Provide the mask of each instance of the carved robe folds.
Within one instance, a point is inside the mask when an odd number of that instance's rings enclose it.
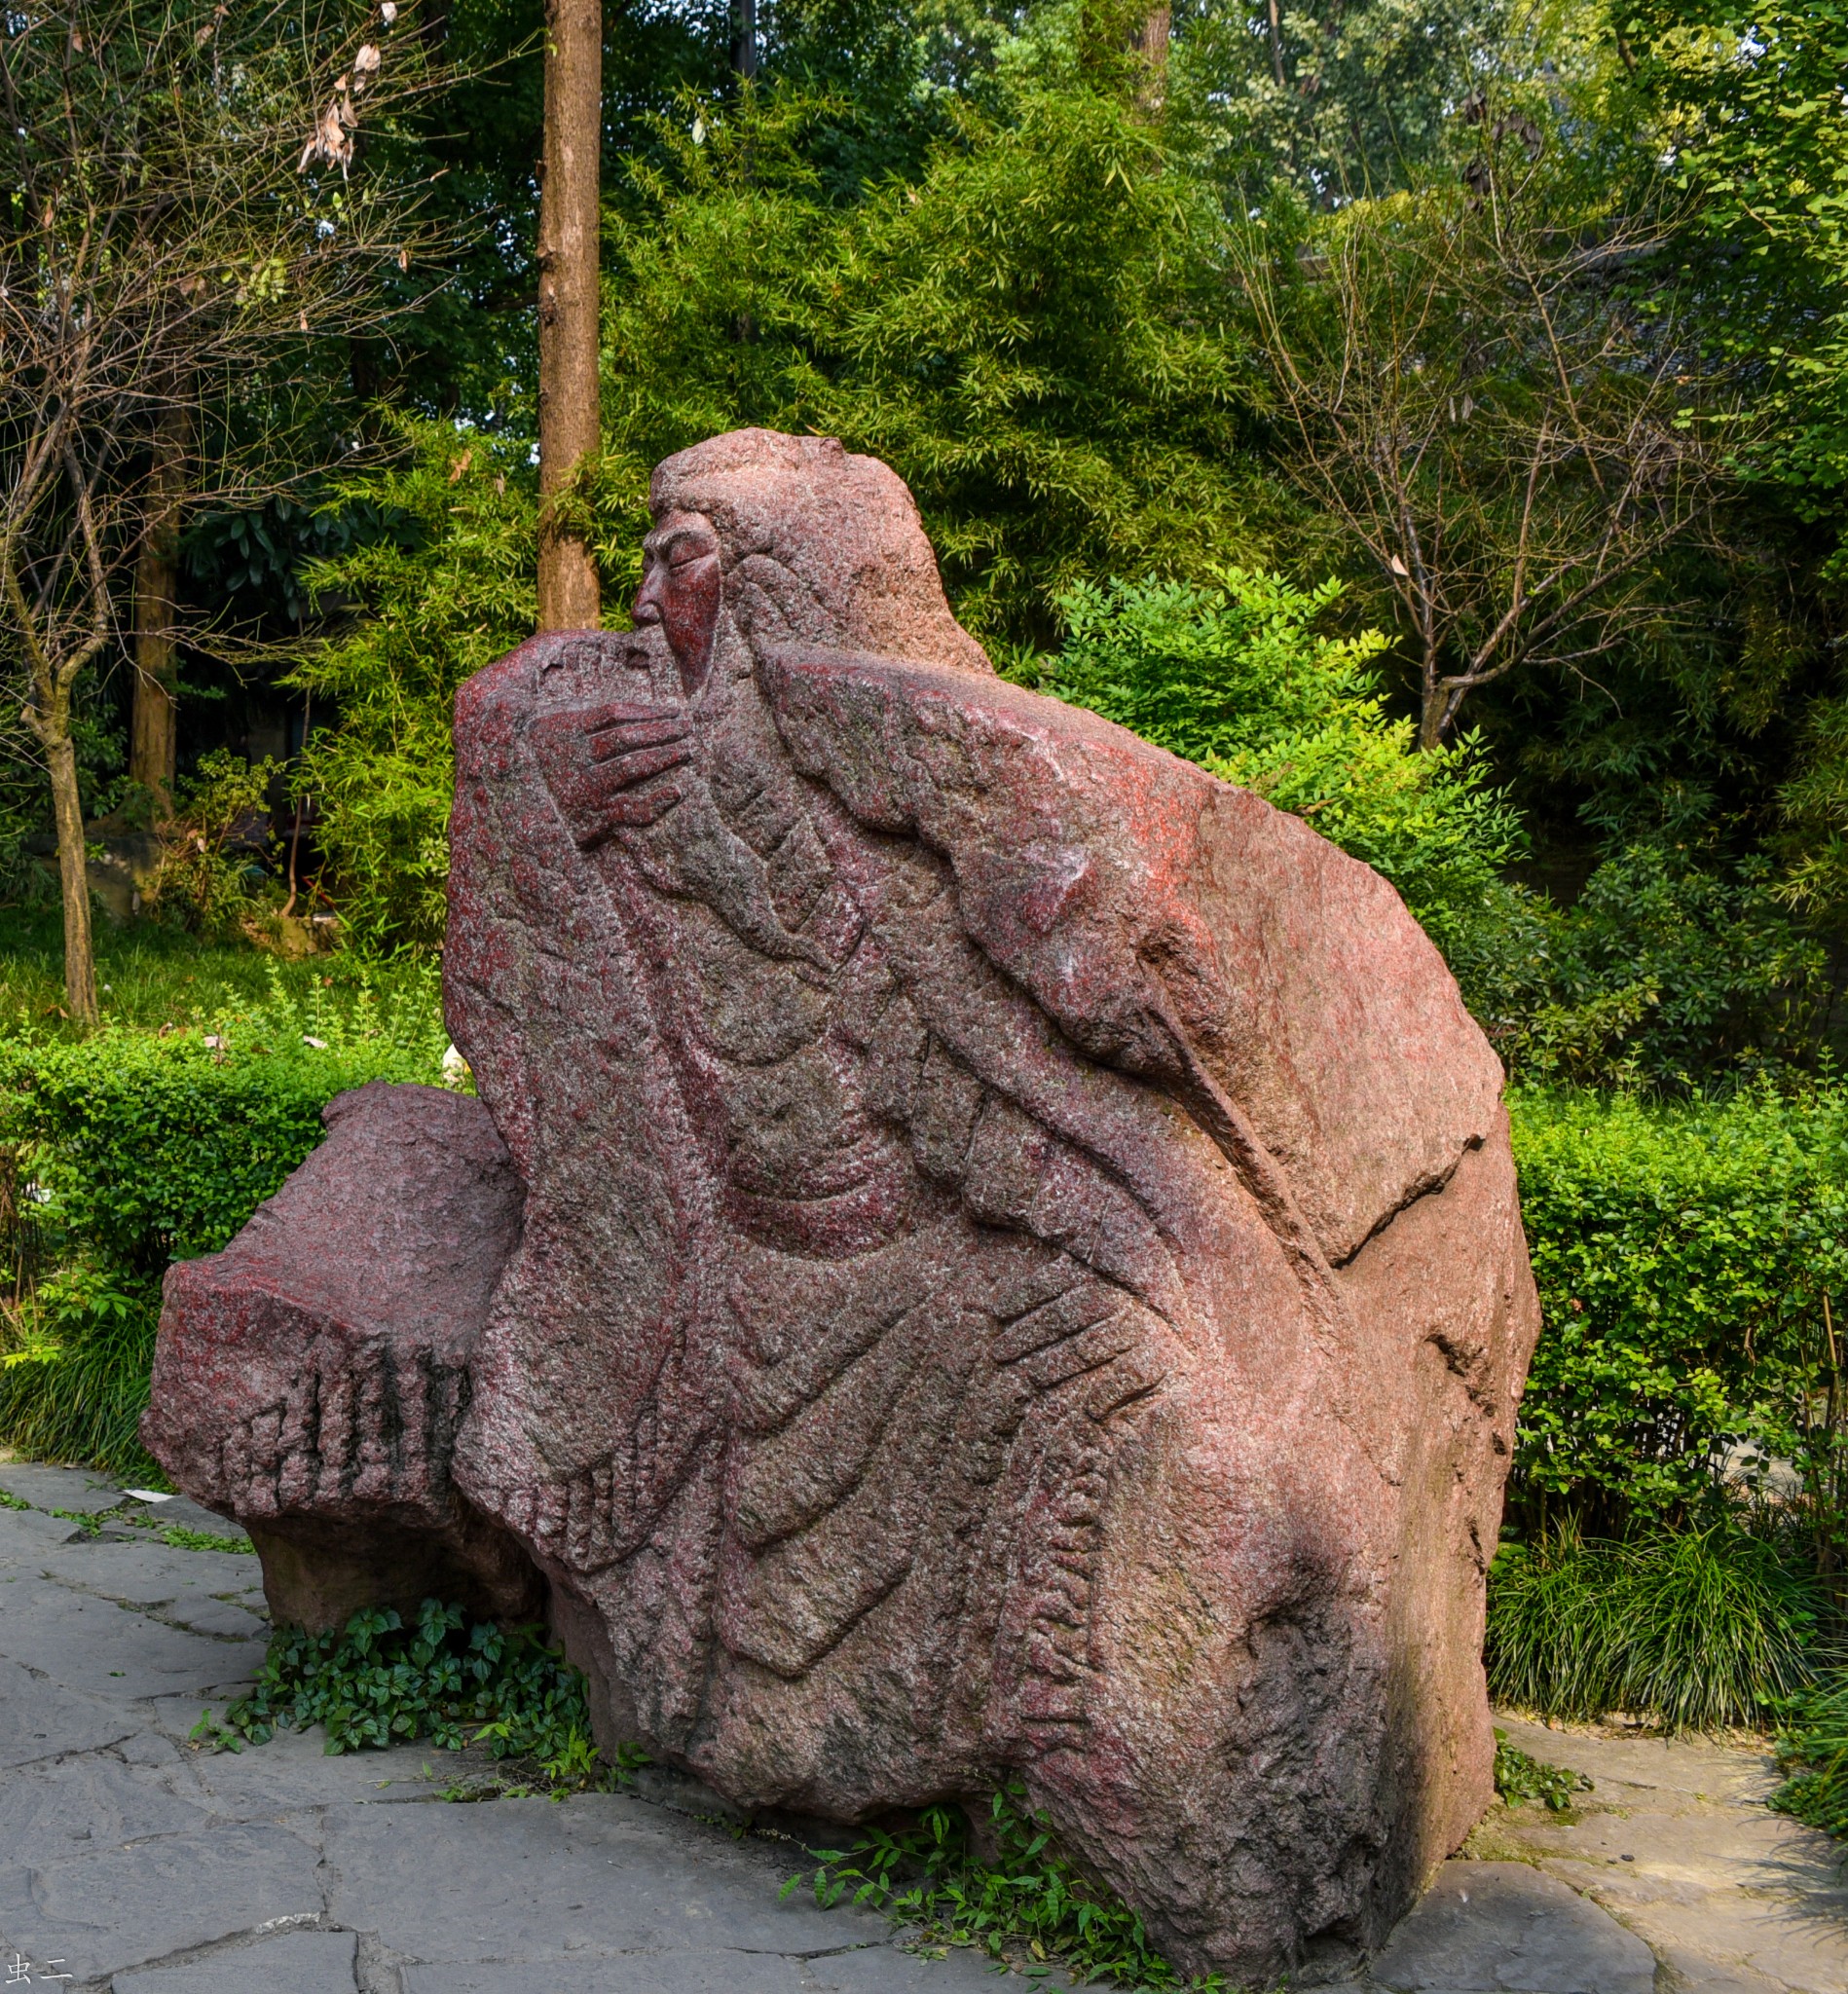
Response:
[[[600,1728],[684,1765],[739,1803],[851,1819],[986,1792],[1016,1772],[1075,1857],[1135,1906],[1177,1963],[1255,1977],[1299,1962],[1317,1940],[1375,1941],[1487,1804],[1492,1746],[1478,1647],[1513,1414],[1536,1324],[1495,1060],[1437,955],[1386,882],[1295,820],[1089,715],[999,682],[949,617],[907,494],[885,468],[823,441],[742,432],[669,461],[656,477],[659,622],[634,633],[538,638],[468,683],[459,699],[446,1008],[482,1092],[453,1130],[406,1096],[403,1168],[372,1171],[367,1200],[417,1207],[382,1245],[399,1271],[372,1296],[240,1271],[249,1238],[171,1275],[148,1438],[179,1483],[291,1547],[284,1603],[314,1598],[301,1560],[387,1525],[504,1602],[513,1543],[542,1577],[554,1621],[592,1681]],[[513,1201],[440,1332],[411,1306],[422,1267],[457,1291],[455,1172],[481,1188],[503,1142]],[[416,1387],[442,1415],[375,1412],[370,1468],[327,1422],[329,1354],[351,1350],[374,1408]],[[291,1237],[336,1255],[354,1214]],[[695,559],[713,562],[706,595],[671,593]]]

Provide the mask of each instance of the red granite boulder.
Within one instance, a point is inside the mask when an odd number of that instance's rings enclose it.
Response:
[[[322,1150],[310,1212],[340,1179],[415,1217],[346,1258],[434,1270],[454,1295],[419,1314],[413,1279],[326,1296],[296,1271],[313,1227],[173,1275],[149,1438],[188,1490],[250,1519],[259,1503],[361,1551],[384,1512],[483,1565],[455,1532],[491,1525],[542,1573],[553,1622],[591,1680],[599,1730],[684,1766],[740,1805],[859,1821],[1021,1782],[1077,1862],[1130,1902],[1183,1968],[1250,1979],[1381,1937],[1487,1804],[1493,1743],[1478,1654],[1515,1405],[1537,1324],[1495,1059],[1437,954],[1386,881],[1292,819],[1093,717],[1002,683],[949,611],[908,492],[887,468],[827,440],[743,430],[661,465],[635,633],[541,637],[476,677],[459,694],[446,1011],[525,1198],[476,1221],[463,1206],[500,1177],[480,1135],[477,1189]],[[440,1427],[367,1491],[288,1468],[305,1379],[440,1345],[459,1418],[446,1479]],[[225,1408],[232,1448],[187,1437]]]

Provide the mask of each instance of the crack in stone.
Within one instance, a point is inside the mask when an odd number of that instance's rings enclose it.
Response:
[[[49,1582],[76,1595],[111,1605],[195,1638],[209,1640],[225,1644],[241,1645],[260,1638],[254,1629],[250,1634],[227,1634],[197,1626],[163,1610],[174,1604],[170,1598],[151,1602],[129,1600],[42,1569],[40,1576]]]

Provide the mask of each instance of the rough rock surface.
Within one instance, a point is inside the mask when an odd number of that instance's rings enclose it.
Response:
[[[527,1547],[610,1735],[638,1739],[742,1805],[856,1819],[1021,1781],[1075,1854],[1134,1905],[1181,1965],[1256,1977],[1333,1945],[1375,1943],[1489,1800],[1491,1735],[1477,1653],[1514,1404],[1536,1326],[1495,1060],[1428,942],[1385,881],[1291,819],[1090,716],[1001,683],[949,612],[908,493],[885,467],[825,441],[743,431],[661,465],[636,633],[536,639],[469,683],[458,700],[447,1013],[526,1194],[522,1231],[477,1335],[470,1314],[452,1488],[429,1469],[433,1507],[463,1501]],[[261,1439],[258,1467],[217,1501],[251,1522],[246,1488],[338,1525],[358,1498],[284,1473],[291,1394],[338,1309],[289,1315],[279,1363],[254,1329],[210,1385]],[[177,1275],[163,1338],[205,1349],[246,1318],[228,1299],[215,1328]],[[166,1379],[211,1372],[165,1355],[151,1438],[188,1491],[213,1501],[176,1439]],[[357,1345],[425,1348],[376,1300]]]
[[[502,1615],[533,1617],[541,1604],[533,1569],[518,1546],[457,1493],[449,1473],[457,1427],[468,1404],[468,1356],[486,1319],[491,1295],[518,1237],[522,1188],[489,1116],[477,1100],[433,1088],[374,1083],[336,1097],[323,1113],[330,1135],[222,1253],[177,1265],[168,1273],[144,1441],[187,1494],[246,1527],[260,1550],[270,1609],[278,1623],[337,1626],[361,1606],[386,1604],[405,1611],[432,1593]]]

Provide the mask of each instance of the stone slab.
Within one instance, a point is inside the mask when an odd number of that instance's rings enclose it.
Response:
[[[496,1963],[466,1967],[450,1964],[406,1967],[400,1970],[401,1994],[806,1994],[812,1983],[804,1979],[800,1963],[788,1957],[728,1950],[709,1952],[641,1952],[600,1957],[595,1962]]]
[[[18,1861],[0,1865],[0,1932],[7,1945],[35,1960],[61,1957],[80,1982],[154,1962],[285,1919],[317,1918],[323,1909],[315,1850],[300,1837],[276,1827],[238,1823],[201,1832],[169,1835],[82,1856]]]
[[[779,1885],[797,1866],[791,1852],[749,1843],[622,1795],[581,1795],[562,1803],[534,1798],[457,1807],[438,1803],[337,1810],[328,1815],[323,1847],[332,1872],[328,1914],[340,1925],[378,1934],[388,1950],[422,1963],[556,1959],[577,1953],[736,1949],[766,1953],[823,1952],[889,1938],[885,1920],[844,1908],[824,1912],[798,1898],[779,1900]]]
[[[46,1512],[61,1510],[82,1514],[96,1514],[116,1508],[124,1499],[120,1486],[92,1471],[33,1462],[8,1461],[0,1464],[0,1489]]]
[[[111,1994],[354,1994],[356,1938],[352,1933],[293,1932],[183,1965],[115,1975]]]
[[[996,1967],[982,1955],[967,1949],[946,1950],[942,1959],[907,1952],[890,1945],[864,1947],[807,1960],[808,1985],[827,1994],[973,1994],[1027,1984],[1016,1976],[998,1980]],[[1061,1973],[1035,1973],[1030,1985],[1046,1994],[1060,1994],[1077,1984]]]
[[[1398,1926],[1372,1965],[1373,1978],[1396,1994],[1653,1994],[1656,1961],[1648,1946],[1605,1911],[1557,1879],[1523,1863],[1447,1863],[1429,1893]]]
[[[0,1655],[0,1768],[15,1768],[66,1754],[93,1751],[130,1735],[136,1727],[134,1718],[91,1697],[78,1694]]]
[[[249,1639],[231,1641],[190,1633],[166,1624],[147,1609],[164,1606],[157,1586],[153,1600],[125,1602],[60,1587],[49,1591],[30,1618],[11,1616],[0,1622],[0,1652],[64,1686],[112,1700],[202,1691],[207,1685],[242,1678],[261,1664],[265,1645],[255,1622]]]
[[[169,1769],[120,1763],[112,1756],[87,1752],[49,1764],[14,1771],[0,1786],[0,1849],[26,1862],[39,1862],[163,1834],[196,1831],[208,1825],[209,1809],[175,1790]]]

